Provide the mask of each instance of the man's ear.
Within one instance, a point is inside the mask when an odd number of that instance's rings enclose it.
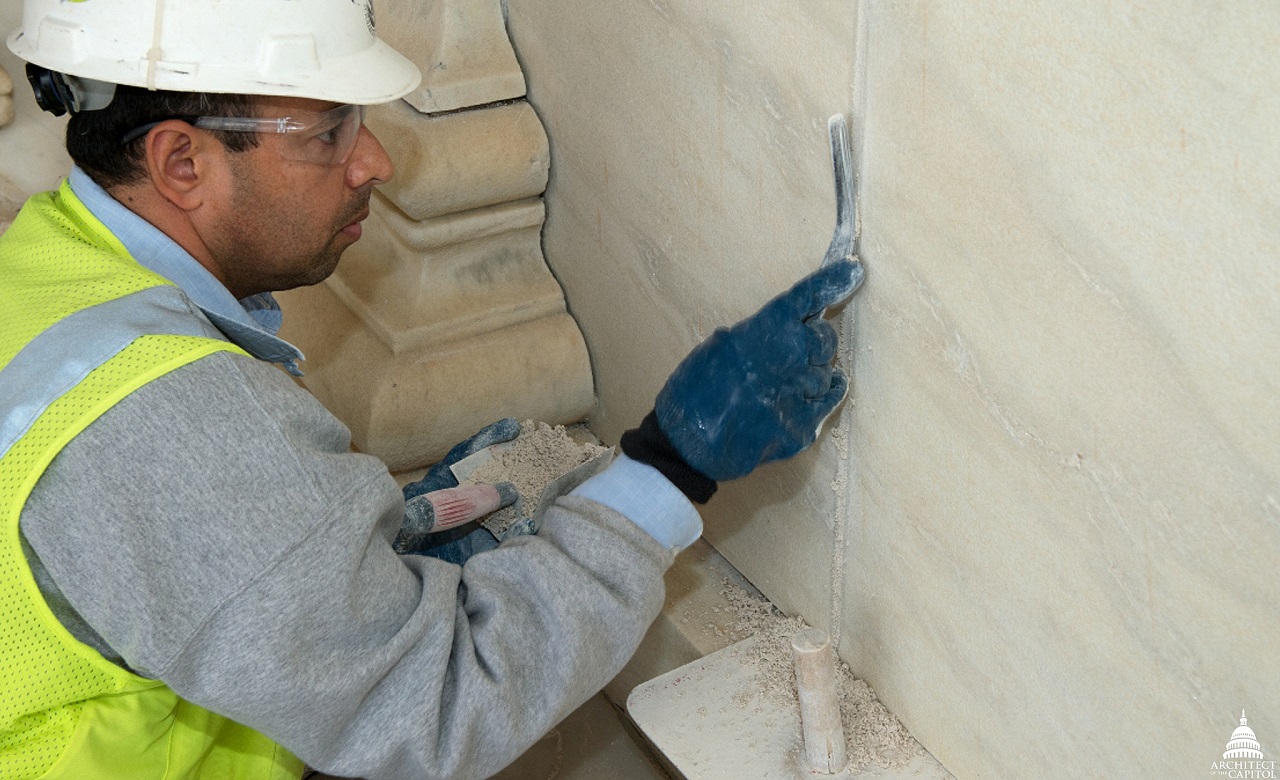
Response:
[[[158,194],[178,208],[188,212],[202,205],[212,174],[219,158],[220,145],[208,134],[199,131],[185,121],[172,119],[160,123],[148,133],[145,139],[146,164],[151,181]]]

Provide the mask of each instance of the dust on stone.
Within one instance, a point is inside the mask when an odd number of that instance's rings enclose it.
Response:
[[[521,497],[524,513],[531,517],[547,484],[608,449],[598,444],[584,427],[576,426],[572,432],[564,426],[526,420],[521,425],[521,431],[511,447],[495,451],[492,459],[480,466],[464,482],[468,484],[512,482]],[[484,526],[496,535],[500,535],[519,519],[514,507],[508,507],[491,514],[481,522]]]
[[[795,633],[809,627],[802,618],[784,616],[769,600],[725,579],[721,592],[736,617],[729,630],[730,638],[735,641],[756,637],[747,661],[756,669],[760,686],[756,694],[773,702],[798,707],[790,640]],[[837,669],[838,695],[851,769],[857,769],[872,763],[886,769],[901,769],[925,751],[901,723],[879,700],[867,682],[855,677],[847,664],[840,662]],[[748,695],[734,704],[744,708],[751,705]]]

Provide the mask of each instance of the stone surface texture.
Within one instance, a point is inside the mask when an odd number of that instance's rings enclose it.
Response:
[[[709,541],[773,601],[838,636],[842,655],[933,754],[958,777],[1207,776],[1244,710],[1270,758],[1280,745],[1280,325],[1280,150],[1272,130],[1280,119],[1280,9],[1267,3],[1173,3],[1156,11],[1131,2],[1009,5],[979,2],[643,3],[621,7],[576,0],[509,0],[508,27],[552,147],[544,249],[591,347],[600,399],[591,426],[608,444],[643,416],[670,369],[710,330],[744,316],[818,264],[832,231],[834,212],[825,119],[841,110],[853,119],[867,285],[839,317],[854,395],[818,448],[726,487],[704,510]]]

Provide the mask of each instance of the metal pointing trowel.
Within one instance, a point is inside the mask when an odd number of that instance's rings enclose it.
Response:
[[[823,267],[842,259],[855,259],[856,251],[855,223],[856,219],[855,187],[850,139],[846,118],[842,113],[829,117],[828,125],[835,189],[836,213],[836,224],[831,242],[822,263]]]
[[[861,284],[862,267],[857,254],[857,229],[856,197],[850,137],[846,117],[842,113],[831,116],[828,121],[829,138],[835,190],[836,222],[831,241],[820,268],[846,259],[858,264],[854,289]],[[840,405],[836,405],[818,424],[815,438],[820,434],[827,421],[835,414]],[[825,308],[820,316],[826,317]]]

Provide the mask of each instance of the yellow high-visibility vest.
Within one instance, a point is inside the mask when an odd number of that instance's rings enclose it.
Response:
[[[56,619],[39,591],[20,545],[19,520],[24,504],[48,464],[66,444],[113,405],[149,381],[217,351],[244,352],[209,331],[174,285],[138,264],[64,183],[59,190],[31,197],[0,241],[0,779],[132,780],[194,778],[213,780],[279,780],[300,778],[303,763],[268,737],[180,698],[162,682],[138,676],[75,639]]]

